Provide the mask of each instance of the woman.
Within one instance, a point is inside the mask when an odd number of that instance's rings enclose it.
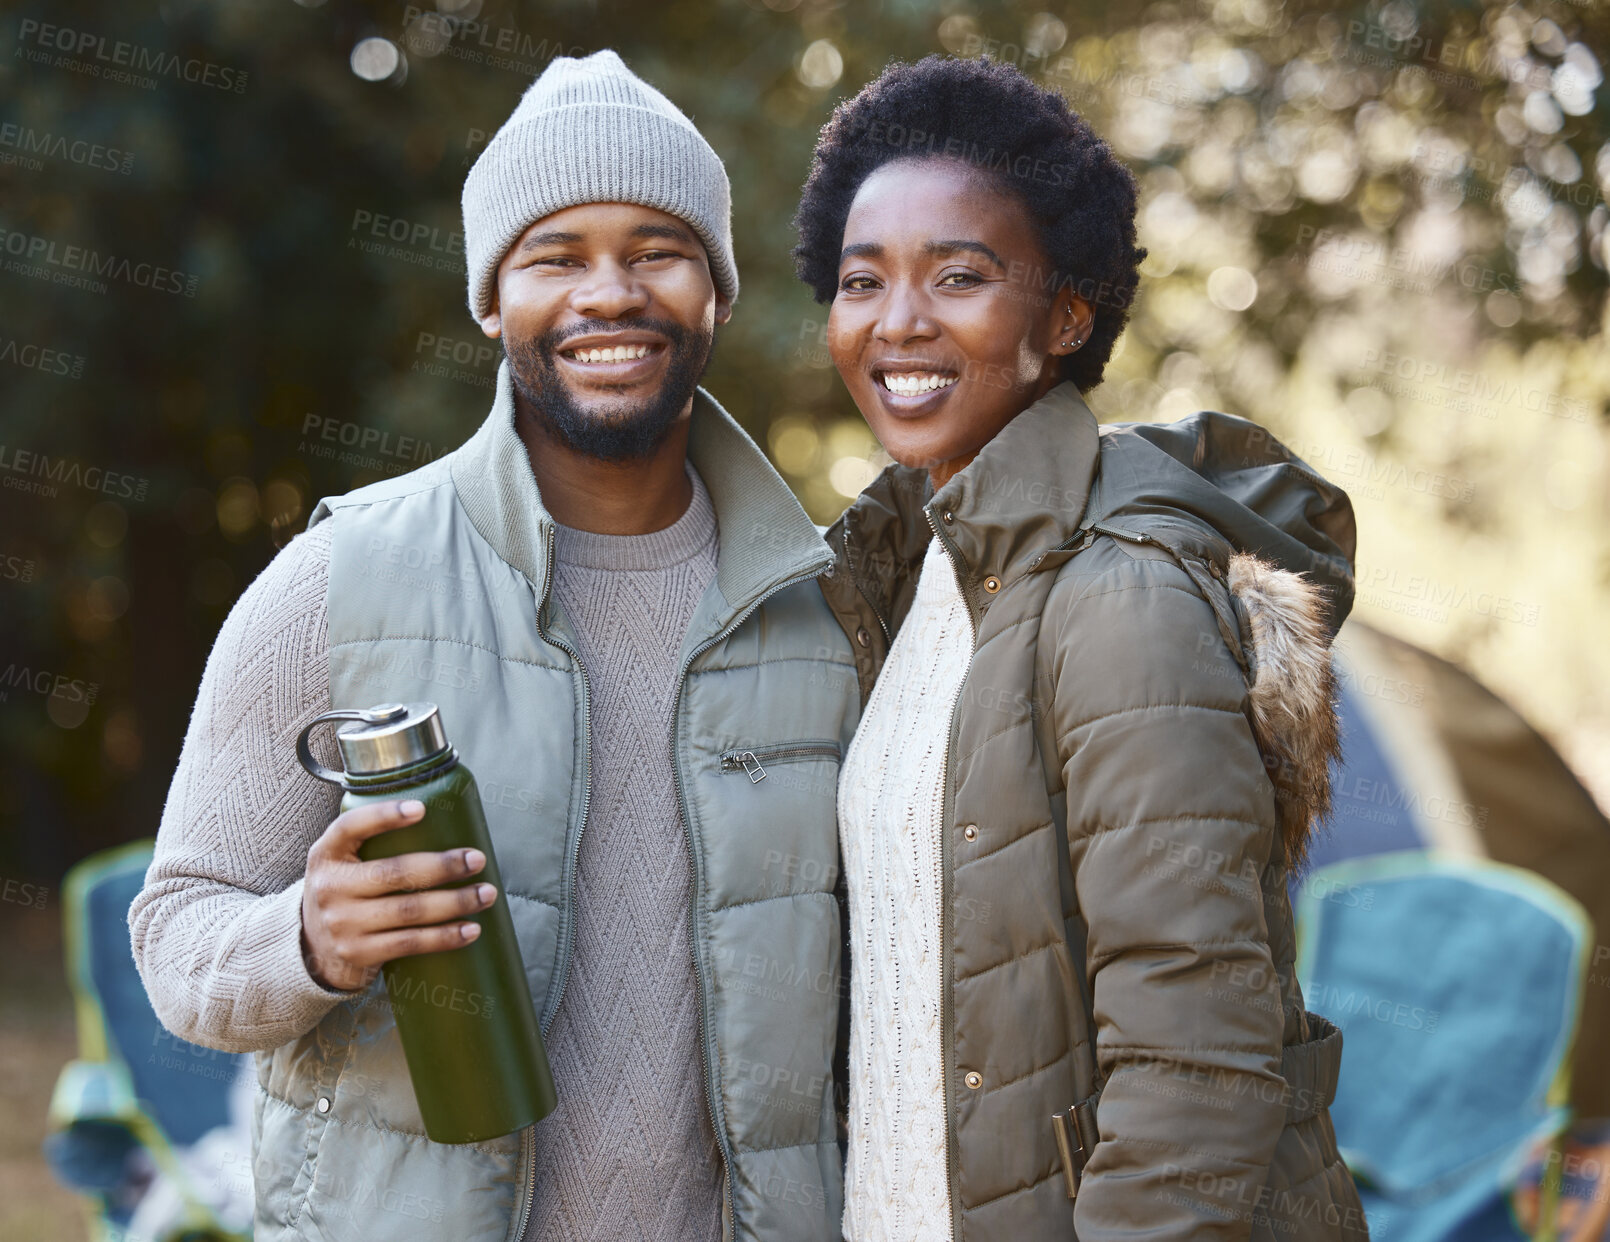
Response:
[[[894,461],[829,532],[840,562],[822,587],[855,647],[866,708],[840,779],[840,831],[851,918],[850,1112],[844,1231],[850,1242],[1057,1239],[1365,1237],[1363,1217],[1326,1113],[1339,1069],[1340,1033],[1302,1005],[1286,879],[1329,795],[1325,768],[1336,747],[1328,642],[1350,605],[1350,504],[1253,424],[1211,413],[1166,426],[1099,428],[1080,395],[1099,382],[1138,281],[1134,180],[1079,117],[1008,65],[935,58],[894,66],[838,109],[822,131],[799,211],[798,273],[830,307],[828,347],[852,397]]]

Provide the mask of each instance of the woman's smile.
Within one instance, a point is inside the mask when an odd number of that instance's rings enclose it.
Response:
[[[919,418],[932,414],[943,405],[961,378],[958,367],[909,359],[888,359],[874,363],[871,370],[878,397],[890,415],[896,418]]]

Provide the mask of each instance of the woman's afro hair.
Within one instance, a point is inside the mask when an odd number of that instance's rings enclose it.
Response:
[[[821,304],[835,297],[845,223],[858,188],[875,169],[896,160],[950,157],[987,173],[1028,209],[1053,272],[1039,280],[1047,296],[1068,285],[1092,307],[1095,320],[1085,345],[1062,360],[1062,375],[1085,391],[1097,385],[1129,313],[1146,250],[1135,245],[1136,184],[1130,171],[1057,92],[1037,86],[1014,66],[985,59],[956,59],[933,55],[914,63],[894,62],[852,98],[840,103],[820,132],[797,214],[796,271]]]

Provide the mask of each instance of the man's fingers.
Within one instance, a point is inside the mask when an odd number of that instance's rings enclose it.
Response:
[[[315,847],[324,846],[333,857],[356,857],[358,848],[363,842],[383,832],[419,821],[424,812],[424,806],[419,800],[411,799],[371,803],[343,813],[332,821]]]
[[[382,935],[393,931],[440,924],[485,910],[494,902],[497,890],[489,882],[447,889],[438,889],[370,899],[361,904],[363,925],[359,930],[370,935]]]
[[[473,942],[481,929],[473,922],[456,922],[438,926],[413,928],[389,932],[364,939],[362,953],[365,959],[381,963],[403,957],[452,950]]]
[[[455,849],[441,852],[418,852],[358,863],[343,886],[354,896],[373,897],[432,888],[476,874],[485,867],[485,855],[477,849]]]

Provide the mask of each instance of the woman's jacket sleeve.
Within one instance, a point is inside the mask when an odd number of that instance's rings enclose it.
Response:
[[[1087,968],[1093,999],[1097,1064],[1103,1087],[1098,1110],[1100,1136],[1077,1197],[1074,1220],[1080,1240],[1246,1239],[1285,1116],[1280,987],[1273,970],[1260,884],[1277,833],[1274,793],[1244,709],[1246,685],[1206,601],[1176,562],[1150,549],[1120,550],[1103,540],[1084,555],[1094,569],[1060,581],[1048,600],[1041,642],[1053,641],[1054,727],[1066,793],[1068,839],[1078,905],[1088,928]]]

